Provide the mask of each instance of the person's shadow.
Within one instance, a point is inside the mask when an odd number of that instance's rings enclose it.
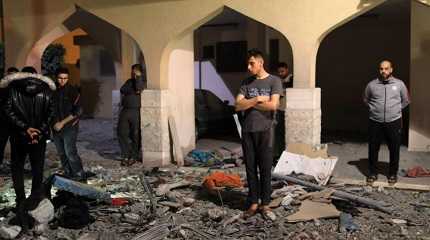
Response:
[[[368,176],[369,172],[368,170],[368,166],[369,162],[367,158],[362,158],[356,161],[349,161],[348,164],[351,165],[356,166],[359,171],[365,176]],[[384,162],[378,161],[378,163],[376,165],[376,173],[378,174],[382,174],[388,177],[389,173],[389,164],[388,162]]]

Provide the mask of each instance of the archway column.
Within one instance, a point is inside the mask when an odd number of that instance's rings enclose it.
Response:
[[[318,39],[311,39],[294,41],[294,38],[292,42],[294,62],[294,88],[288,88],[286,92],[286,99],[287,101],[285,113],[285,126],[286,132],[285,139],[287,145],[291,143],[303,143],[313,145],[320,144],[321,130],[321,89],[315,87],[315,78],[317,43]]]

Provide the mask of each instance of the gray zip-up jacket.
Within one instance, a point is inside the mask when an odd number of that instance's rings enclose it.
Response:
[[[392,77],[390,77],[385,81],[378,79],[373,80],[369,82],[365,90],[364,95],[364,101],[369,108],[369,118],[374,121],[383,123],[386,122],[392,122],[402,117],[402,109],[409,105],[410,101],[408,91],[402,80]]]

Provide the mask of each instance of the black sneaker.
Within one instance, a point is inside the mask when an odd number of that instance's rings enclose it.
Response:
[[[368,185],[373,185],[373,183],[377,180],[377,176],[375,175],[369,175],[368,177],[367,175],[366,181]]]

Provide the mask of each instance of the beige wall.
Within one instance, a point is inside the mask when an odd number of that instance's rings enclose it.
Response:
[[[430,7],[413,1],[412,6],[411,31],[411,58],[410,91],[412,103],[410,109],[409,147],[409,150],[416,151],[430,151],[430,113],[429,109],[430,95],[428,92],[430,88],[430,82],[429,78],[430,74],[430,70],[429,66],[430,62]]]

